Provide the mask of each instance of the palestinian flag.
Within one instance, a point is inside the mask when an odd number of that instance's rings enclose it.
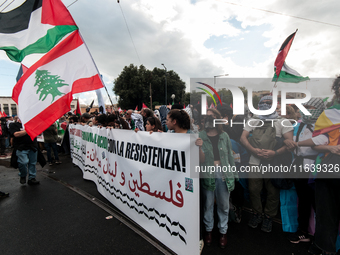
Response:
[[[279,77],[277,76],[276,71],[272,80],[274,82],[279,82],[277,81],[288,83],[298,83],[303,81],[310,80],[309,77],[305,77],[301,76],[298,72],[291,68],[285,63],[284,63],[281,70]]]
[[[16,80],[18,82],[23,74],[28,70],[28,67],[24,66],[26,65],[21,64],[17,75]]]
[[[294,38],[297,31],[296,31],[287,38],[286,39],[283,43],[280,48],[276,59],[274,63],[275,71],[275,72],[278,78],[280,75],[281,70],[287,56]]]
[[[25,73],[13,89],[12,99],[18,104],[18,114],[27,132],[32,139],[41,133],[53,123],[61,116],[70,110],[70,106],[73,94],[98,89],[103,87],[100,76],[90,55],[80,36],[78,31],[75,31],[45,55],[29,69]]]
[[[8,57],[13,61],[20,62],[28,55],[35,53],[45,53],[49,51],[68,34],[78,29],[72,17],[64,5],[61,0],[26,0],[23,4],[16,8],[10,8],[16,3],[10,4],[6,7],[2,6],[3,11],[0,14],[0,50],[5,50]]]
[[[77,99],[77,107],[75,111],[74,112],[75,115],[79,117],[81,116],[81,112],[79,103],[79,99]]]

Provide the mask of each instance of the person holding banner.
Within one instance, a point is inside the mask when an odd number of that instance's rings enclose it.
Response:
[[[199,133],[199,137],[196,141],[196,145],[200,146],[201,182],[201,187],[205,202],[204,207],[204,216],[203,220],[206,232],[204,242],[209,246],[212,242],[212,232],[214,225],[214,202],[216,198],[218,220],[219,218],[218,226],[220,234],[219,242],[220,248],[225,248],[227,241],[226,235],[228,227],[229,205],[229,197],[235,186],[235,182],[238,178],[237,172],[232,172],[235,167],[234,158],[233,158],[231,141],[227,133],[224,132],[221,125],[214,127],[213,122],[214,119],[221,119],[221,114],[216,110],[211,108],[207,110],[207,114],[204,125],[204,130]]]
[[[162,126],[160,120],[156,117],[152,116],[154,117],[148,117],[146,120],[146,126],[145,124],[146,131],[151,132],[151,131],[154,132],[159,132],[157,131],[162,130]]]
[[[168,129],[172,133],[192,133],[190,129],[190,118],[188,114],[185,110],[181,109],[182,110],[177,109],[173,109],[172,111],[171,109],[167,115],[166,121],[166,125]]]

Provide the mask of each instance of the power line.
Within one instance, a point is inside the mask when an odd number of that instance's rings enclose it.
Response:
[[[68,8],[76,2],[79,0],[76,0],[69,5],[66,7]]]
[[[117,4],[118,3],[122,13],[127,29],[131,40],[135,51],[140,64],[141,64],[141,61],[138,53],[134,42],[129,28],[128,24],[126,19],[122,8],[120,4],[119,0],[117,0]],[[69,5],[66,7],[68,8],[76,2],[79,0],[76,0]]]
[[[119,3],[119,1],[116,2],[119,4],[124,20],[129,34],[134,48],[137,56],[140,63],[141,65],[141,62],[136,48],[131,34],[129,28],[124,14],[122,8]]]
[[[237,6],[246,7],[256,10],[257,10],[274,14],[278,15],[285,16],[289,17],[303,20],[328,25],[338,27],[340,27],[340,25],[324,22],[310,19],[296,16],[282,13],[277,12],[263,9],[250,6],[247,6],[240,4],[224,1],[221,1],[228,4]]]

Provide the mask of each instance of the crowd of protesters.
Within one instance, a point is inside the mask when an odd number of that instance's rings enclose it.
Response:
[[[320,125],[320,116],[325,113],[326,106],[321,98],[314,97],[302,105],[312,114],[306,115],[293,105],[286,107],[286,115],[282,115],[280,107],[274,108],[272,96],[268,95],[261,98],[258,105],[259,110],[273,110],[269,115],[252,116],[245,105],[245,115],[233,115],[233,109],[227,104],[219,105],[215,108],[208,108],[205,116],[200,113],[201,105],[184,107],[176,103],[170,108],[164,105],[155,111],[145,108],[139,112],[132,110],[104,114],[96,112],[86,112],[79,117],[71,113],[66,114],[57,124],[65,131],[63,151],[69,153],[67,127],[70,123],[101,128],[134,130],[136,132],[198,133],[196,144],[199,148],[199,161],[202,167],[211,166],[231,166],[237,168],[248,167],[254,170],[249,173],[223,172],[203,172],[200,181],[201,247],[213,244],[212,231],[214,227],[214,208],[216,203],[220,236],[218,242],[221,248],[226,248],[228,224],[231,220],[239,223],[242,218],[242,210],[246,196],[253,212],[247,226],[257,228],[261,223],[261,230],[268,233],[272,231],[272,219],[277,216],[280,206],[280,193],[287,192],[296,193],[298,200],[295,206],[281,208],[282,221],[297,222],[297,226],[291,226],[284,232],[290,232],[288,239],[291,243],[311,242],[310,229],[314,229],[310,224],[311,213],[315,211],[315,237],[309,249],[310,254],[336,254],[336,243],[339,233],[340,207],[340,174],[319,179],[317,175],[274,178],[262,174],[260,168],[267,166],[289,165],[310,171],[319,161],[334,165],[340,163],[340,134],[339,127],[325,127],[321,133],[315,134],[315,127]],[[17,152],[20,175],[20,183],[26,183],[27,165],[29,174],[29,184],[39,184],[35,179],[36,147],[35,141],[26,142],[27,136],[19,121],[9,127],[9,132],[13,137]],[[60,163],[56,147],[58,127],[54,124],[44,132],[48,163],[52,166],[51,149],[53,149],[56,163]],[[337,112],[335,123],[340,123],[340,106],[340,77],[336,77],[332,87],[338,101],[333,107]],[[214,125],[216,119],[225,120],[224,125]],[[232,121],[236,123],[246,123],[241,129],[239,125],[231,125]],[[24,147],[18,149],[17,143]],[[296,210],[296,212],[287,212],[287,210]],[[1,144],[5,143],[1,137]]]

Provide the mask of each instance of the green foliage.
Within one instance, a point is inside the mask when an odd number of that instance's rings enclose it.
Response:
[[[60,96],[65,94],[61,92],[57,88],[64,86],[69,86],[68,84],[64,83],[65,81],[59,78],[61,77],[57,75],[51,75],[49,74],[51,73],[46,70],[38,70],[37,69],[35,78],[36,80],[34,86],[38,86],[38,88],[36,94],[40,93],[39,98],[39,100],[42,100],[43,102],[50,93],[52,97],[52,99],[51,103],[53,103],[56,96]]]
[[[119,97],[118,104],[123,109],[135,109],[136,105],[140,110],[143,103],[149,106],[150,102],[150,85],[151,83],[152,101],[155,102],[165,103],[165,69],[155,68],[152,71],[147,69],[142,65],[138,67],[131,64],[129,66],[125,66],[123,70],[117,78],[115,78],[113,91]],[[184,102],[182,100],[185,90],[185,83],[180,78],[176,72],[171,70],[167,72],[167,104],[172,102],[171,95],[175,93],[175,102]]]
[[[185,103],[187,106],[190,102],[190,104],[195,105],[199,103],[201,104],[201,95],[206,93],[204,92],[200,92],[202,91],[196,92],[195,90],[191,93],[186,93],[185,96]],[[210,96],[209,98],[211,99]]]
[[[256,110],[258,108],[258,104],[261,98],[256,95],[254,95],[252,99],[254,100],[252,100],[253,104],[253,106]]]

